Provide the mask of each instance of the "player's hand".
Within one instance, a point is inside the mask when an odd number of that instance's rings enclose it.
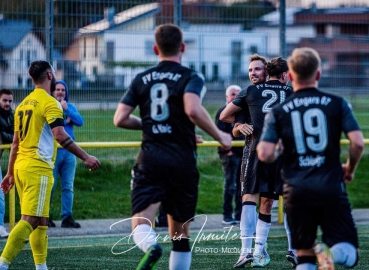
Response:
[[[221,145],[222,145],[222,149],[227,150],[231,148],[232,138],[233,137],[229,134],[222,131],[220,131],[220,136],[219,140],[218,140]]]
[[[60,101],[60,103],[64,111],[68,109],[68,107],[67,103],[64,99]]]
[[[92,156],[89,155],[87,159],[83,161],[85,162],[84,163],[88,168],[89,166],[89,170],[92,171],[97,170],[100,166],[100,162],[96,157]]]
[[[344,176],[343,176],[345,184],[346,183],[351,183],[354,178],[354,172],[350,172],[350,169],[349,171],[346,164],[342,164],[342,167]]]
[[[14,176],[9,174],[7,174],[3,179],[3,181],[1,183],[1,188],[4,194],[7,194],[11,189],[14,185]]]
[[[237,129],[244,135],[251,135],[253,132],[253,126],[245,123],[246,124],[241,124],[237,126]]]
[[[195,137],[196,144],[197,143],[203,143],[204,141],[201,135],[196,134]]]
[[[275,147],[274,154],[274,158],[276,159],[283,153],[284,147],[281,139],[279,139],[279,140]]]

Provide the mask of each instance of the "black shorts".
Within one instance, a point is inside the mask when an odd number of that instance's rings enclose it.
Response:
[[[163,211],[172,216],[175,221],[180,222],[184,222],[188,221],[194,217],[197,203],[198,193],[199,174],[195,165],[191,168],[171,167],[153,164],[136,164],[133,170],[131,201],[132,205],[132,215],[142,211],[150,205],[154,203],[161,202]]]
[[[241,168],[241,194],[253,194],[260,193],[264,197],[274,199],[278,199],[278,195],[282,195],[283,187],[283,182],[280,171],[281,171],[282,162],[279,158],[278,160],[272,163],[265,163],[258,160],[256,151],[250,151],[248,159],[243,158]]]
[[[285,204],[288,221],[292,235],[292,246],[296,249],[308,249],[312,248],[316,239],[318,226],[320,226],[322,233],[322,241],[330,247],[339,242],[348,242],[358,248],[358,237],[356,227],[352,216],[351,207],[346,196],[346,198],[341,199],[336,203],[326,203],[310,205],[305,203],[303,205],[293,204]]]

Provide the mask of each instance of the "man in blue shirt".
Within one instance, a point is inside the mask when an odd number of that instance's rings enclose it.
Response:
[[[57,156],[54,169],[54,184],[52,192],[52,197],[57,186],[58,175],[60,175],[62,188],[62,222],[61,227],[72,228],[79,228],[81,227],[79,223],[74,221],[72,217],[72,210],[74,194],[73,190],[76,165],[76,156],[65,149],[61,148],[57,150]],[[64,129],[73,140],[75,140],[73,126],[81,126],[84,124],[84,120],[74,105],[69,102],[69,96],[67,84],[62,79],[56,82],[55,92],[54,90],[52,94],[60,103],[63,109],[64,123]],[[49,217],[49,227],[56,227],[55,223]]]

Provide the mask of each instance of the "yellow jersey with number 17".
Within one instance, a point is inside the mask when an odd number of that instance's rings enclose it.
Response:
[[[16,168],[29,171],[36,171],[40,173],[42,171],[53,171],[56,154],[57,143],[53,136],[50,125],[58,119],[63,119],[63,111],[60,103],[53,97],[47,93],[44,89],[36,88],[22,101],[16,109],[14,117],[15,132],[18,132],[19,141],[19,145],[15,167]],[[63,121],[57,121],[56,123],[60,122],[63,123]]]

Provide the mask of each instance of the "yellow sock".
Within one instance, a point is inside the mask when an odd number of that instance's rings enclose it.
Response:
[[[33,230],[32,226],[27,222],[23,220],[20,220],[10,233],[8,237],[8,239],[4,249],[1,255],[0,261],[10,264],[23,248],[28,241],[28,239]]]
[[[30,243],[33,255],[34,261],[36,265],[42,264],[46,262],[47,254],[48,242],[48,238],[47,234],[48,226],[38,226],[32,233],[30,236]]]

